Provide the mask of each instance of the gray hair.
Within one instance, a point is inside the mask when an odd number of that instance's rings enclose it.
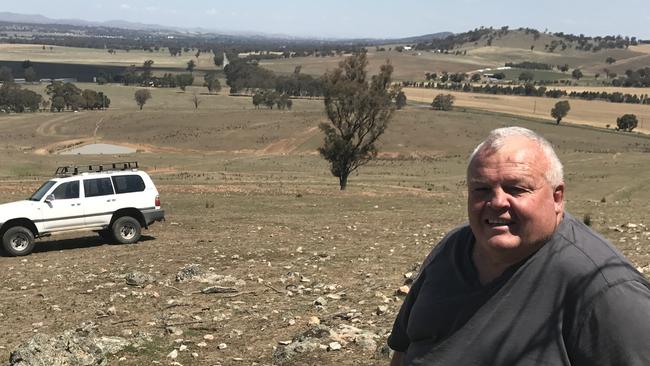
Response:
[[[531,130],[521,127],[514,126],[495,129],[490,132],[487,138],[476,147],[469,158],[468,169],[478,152],[484,149],[490,149],[496,151],[500,150],[506,142],[506,139],[513,136],[526,138],[538,144],[549,162],[549,167],[545,174],[545,178],[552,187],[554,188],[563,183],[563,166],[556,154],[551,144],[543,137]]]

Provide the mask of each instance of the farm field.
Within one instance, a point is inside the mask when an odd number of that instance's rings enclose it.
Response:
[[[454,106],[476,108],[489,111],[512,114],[520,116],[548,119],[550,121],[554,121],[550,115],[550,111],[559,99],[540,97],[531,97],[458,92],[451,92],[446,90],[415,88],[404,88],[405,93],[410,101],[430,103],[436,95],[443,93],[455,95]],[[567,99],[570,103],[571,109],[566,117],[561,122],[595,126],[602,128],[615,128],[617,118],[627,113],[635,114],[639,121],[639,126],[634,130],[643,133],[650,133],[650,105],[614,103],[602,101],[591,101],[576,99]],[[583,88],[575,88],[579,90],[586,90]]]
[[[64,63],[77,64],[123,66],[127,67],[133,64],[141,66],[145,60],[154,60],[153,68],[162,68],[167,69],[174,68],[185,69],[189,60],[194,60],[197,64],[196,69],[207,70],[215,69],[212,53],[202,53],[197,60],[195,56],[195,51],[184,53],[180,56],[171,56],[166,48],[151,52],[140,50],[131,50],[127,52],[123,50],[116,50],[116,54],[109,54],[106,49],[79,48],[74,47],[52,46],[52,50],[47,44],[43,50],[43,45],[25,44],[8,44],[0,43],[0,61],[20,61],[29,60],[33,62]]]
[[[159,190],[167,222],[154,224],[135,245],[109,245],[91,233],[81,237],[55,236],[39,240],[34,254],[23,258],[0,257],[0,362],[7,362],[11,351],[38,333],[54,335],[89,323],[100,335],[121,337],[140,343],[110,358],[109,365],[170,364],[169,353],[181,344],[189,348],[175,360],[184,365],[309,365],[313,364],[384,365],[389,361],[383,345],[402,300],[395,292],[445,232],[466,220],[465,165],[469,152],[489,130],[510,124],[535,129],[554,143],[565,166],[567,186],[567,209],[580,219],[589,216],[592,226],[619,247],[647,276],[650,272],[649,190],[650,139],[642,135],[620,133],[573,124],[555,125],[546,114],[522,118],[470,108],[441,113],[412,105],[397,112],[381,142],[379,157],[350,178],[347,191],[342,191],[315,150],[323,139],[317,124],[326,120],[321,100],[295,100],[292,111],[254,109],[249,98],[199,94],[202,103],[196,111],[190,101],[193,92],[203,93],[205,88],[190,88],[185,94],[176,90],[152,89],[153,97],[140,112],[133,99],[134,87],[99,85],[79,85],[104,92],[113,100],[108,111],[94,111],[0,115],[0,203],[25,198],[60,165],[135,160],[151,174]],[[359,328],[373,343],[341,339],[342,349],[334,353],[321,349],[289,356],[281,351],[289,341],[309,330],[315,318],[332,330]],[[55,153],[68,145],[95,141],[135,146],[140,151],[131,155],[68,156]],[[127,286],[125,276],[137,271],[153,276],[153,281],[141,287]],[[176,281],[178,273],[196,264],[203,274],[194,280]],[[215,284],[236,288],[236,293],[204,294],[200,290]],[[325,337],[318,341],[325,346],[334,339]]]

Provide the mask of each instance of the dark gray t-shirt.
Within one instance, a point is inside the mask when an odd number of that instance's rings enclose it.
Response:
[[[475,241],[469,225],[462,226],[449,233],[427,258],[395,321],[388,343],[396,351],[405,352],[404,365],[461,365],[465,366],[508,365],[612,365],[650,365],[650,284],[611,244],[568,213],[564,218],[551,239],[533,255],[505,271],[501,276],[485,286],[481,285],[470,255]]]

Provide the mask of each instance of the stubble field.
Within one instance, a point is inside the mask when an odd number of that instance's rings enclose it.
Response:
[[[190,103],[191,91],[152,90],[153,99],[140,112],[132,99],[134,87],[104,86],[113,103],[108,111],[0,116],[0,202],[7,202],[26,197],[61,164],[138,160],[144,170],[150,172],[160,192],[167,222],[154,224],[136,245],[109,245],[93,235],[51,237],[38,241],[36,253],[24,258],[0,257],[0,362],[6,362],[11,351],[37,334],[53,335],[90,324],[99,335],[122,337],[133,344],[109,359],[109,365],[173,364],[194,365],[344,364],[349,365],[384,365],[388,359],[383,347],[402,298],[395,292],[445,232],[465,220],[465,159],[475,144],[493,128],[516,124],[536,130],[556,145],[566,170],[568,210],[581,219],[589,216],[592,226],[619,247],[644,273],[650,273],[649,186],[650,138],[574,125],[555,125],[546,120],[513,117],[470,109],[442,113],[412,106],[397,112],[380,145],[381,156],[350,178],[348,189],[341,193],[325,162],[314,152],[322,137],[316,126],[325,119],[321,101],[295,100],[293,111],[255,110],[247,98],[203,94],[198,111]],[[137,154],[117,156],[62,156],[53,153],[75,141],[125,143],[140,148]],[[307,336],[322,346],[311,351],[292,354],[280,352],[312,328],[317,319],[331,333]],[[128,286],[124,277],[136,271],[153,276],[152,281],[140,287]],[[215,283],[234,288],[238,292],[206,295],[200,291]],[[175,280],[183,268],[199,268],[202,275],[186,281]],[[327,350],[332,342],[340,342],[341,350]],[[176,349],[179,353],[175,361],[167,356]]]

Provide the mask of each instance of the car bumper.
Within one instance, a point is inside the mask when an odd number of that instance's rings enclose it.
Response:
[[[142,212],[146,226],[147,226],[157,221],[161,221],[165,220],[164,214],[164,210],[160,209],[150,209],[148,210],[143,210]]]

